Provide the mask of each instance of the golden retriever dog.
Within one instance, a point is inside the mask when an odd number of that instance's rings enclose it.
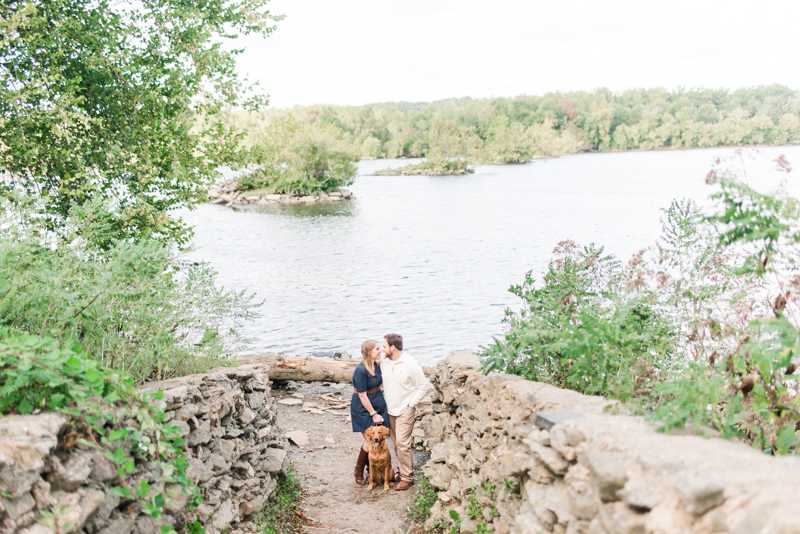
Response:
[[[375,485],[383,482],[385,491],[388,491],[394,480],[394,471],[392,467],[391,456],[386,441],[389,431],[385,426],[374,426],[365,431],[370,440],[369,463],[369,473],[370,473],[368,490],[372,490]]]

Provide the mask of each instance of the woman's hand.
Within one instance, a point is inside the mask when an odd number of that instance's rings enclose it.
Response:
[[[374,421],[375,425],[383,423],[384,420],[381,415],[377,414],[376,414],[372,416],[373,423]]]

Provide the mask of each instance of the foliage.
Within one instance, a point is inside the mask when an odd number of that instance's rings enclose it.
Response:
[[[275,497],[253,521],[262,534],[299,534],[305,531],[300,518],[300,511],[297,506],[301,498],[302,490],[299,478],[294,466],[290,465],[286,477],[278,480]]]
[[[260,158],[268,162],[241,176],[238,180],[238,190],[264,189],[271,192],[304,195],[319,191],[329,191],[350,185],[356,176],[357,170],[355,163],[358,159],[356,152],[340,139],[340,133],[334,128],[311,128],[309,124],[296,121],[292,115],[277,117],[264,129],[253,134],[255,138],[253,151],[260,154]]]
[[[524,95],[512,98],[450,99],[429,103],[394,103],[372,104],[358,107],[318,105],[294,108],[289,113],[298,121],[314,128],[335,128],[356,153],[366,158],[425,157],[431,160],[466,158],[473,162],[524,162],[535,156],[553,156],[587,150],[625,150],[800,143],[800,102],[797,91],[780,85],[738,89],[734,91],[698,89],[668,91],[664,89],[637,89],[614,93],[604,87],[593,92],[548,93],[542,96]],[[259,114],[242,112],[230,115],[227,119],[230,125],[253,126],[287,112],[268,111]]]
[[[410,521],[414,523],[423,523],[429,517],[431,508],[437,502],[439,493],[430,483],[429,478],[424,475],[418,478],[418,489],[409,508],[407,516]]]
[[[484,352],[484,365],[487,370],[497,369],[521,375],[530,380],[545,381],[561,387],[568,387],[587,394],[606,394],[623,400],[649,394],[654,380],[670,365],[674,342],[669,323],[651,303],[648,293],[624,288],[624,273],[612,256],[603,255],[603,249],[592,245],[581,250],[572,241],[565,241],[556,248],[557,259],[550,263],[541,288],[537,289],[530,271],[522,286],[514,286],[509,290],[524,301],[524,309],[518,313],[507,311],[506,320],[511,326],[503,340],[498,340]]]
[[[705,180],[717,190],[712,196],[717,204],[705,214],[690,201],[674,202],[664,215],[662,235],[655,249],[639,253],[625,266],[618,266],[598,248],[579,249],[569,242],[560,245],[539,289],[529,273],[524,284],[511,289],[526,304],[519,313],[508,311],[509,332],[483,352],[485,370],[498,369],[560,386],[632,402],[653,412],[653,419],[663,421],[662,430],[669,431],[691,422],[700,433],[707,426],[727,437],[738,437],[769,453],[798,453],[800,413],[798,358],[800,327],[798,320],[800,203],[785,192],[783,177],[792,167],[782,156],[775,161],[779,184],[772,193],[763,193],[755,184],[769,185],[766,177],[747,175],[747,167],[758,167],[759,160],[740,150],[730,161],[718,161]]]
[[[71,417],[71,427],[66,436],[76,436],[72,445],[78,444],[95,449],[116,466],[121,486],[111,489],[123,498],[137,503],[153,520],[154,530],[158,530],[157,524],[169,502],[177,496],[176,490],[189,496],[190,509],[200,504],[199,492],[185,472],[188,462],[184,449],[185,439],[179,439],[180,428],[163,423],[164,410],[153,408],[149,395],[137,393],[133,381],[125,375],[104,367],[96,360],[84,357],[81,345],[70,346],[48,336],[33,336],[5,326],[0,326],[0,412],[27,414],[44,409],[61,412]],[[134,485],[129,479],[137,466],[148,461],[157,471],[157,484],[150,486],[146,480]],[[200,532],[200,523],[188,525],[190,532]],[[162,525],[159,532],[175,532],[170,525]],[[54,515],[48,519],[60,528],[58,515]]]
[[[207,184],[217,178],[219,165],[251,162],[251,155],[240,147],[241,134],[215,119],[227,105],[255,109],[266,101],[262,96],[241,97],[248,89],[236,75],[235,56],[239,51],[221,45],[227,40],[250,34],[266,36],[274,30],[265,0],[232,0],[195,3],[176,0],[144,1],[133,4],[119,0],[8,0],[0,13],[0,170],[11,174],[16,184],[45,196],[48,210],[65,218],[74,205],[81,205],[98,195],[114,205],[122,223],[115,228],[117,238],[141,239],[152,236],[186,245],[191,233],[183,223],[169,216],[169,211],[201,201]]]
[[[96,201],[73,209],[60,235],[47,234],[41,222],[47,213],[32,206],[12,210],[24,204],[20,201],[7,203],[0,224],[7,229],[0,237],[0,324],[30,333],[78,343],[102,365],[127,372],[136,384],[199,372],[228,362],[231,355],[244,341],[238,331],[240,324],[254,316],[252,298],[240,292],[229,292],[214,286],[215,272],[205,265],[197,265],[182,273],[167,246],[152,240],[133,242],[113,240],[114,214]],[[103,248],[93,246],[97,242],[103,243]]]

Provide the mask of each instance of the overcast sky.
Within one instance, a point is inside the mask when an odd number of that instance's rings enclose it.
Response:
[[[430,101],[445,98],[507,96],[608,87],[615,91],[638,87],[690,87],[731,88],[778,83],[800,89],[800,70],[797,59],[800,49],[800,0],[718,1],[699,0],[658,2],[651,0],[621,1],[453,0],[273,0],[271,13],[287,15],[268,39],[240,39],[237,45],[247,49],[240,59],[240,69],[270,94],[274,108],[319,103],[349,105],[391,101]]]

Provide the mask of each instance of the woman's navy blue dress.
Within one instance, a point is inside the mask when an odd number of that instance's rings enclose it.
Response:
[[[370,375],[363,363],[359,363],[353,374],[353,385],[356,391],[363,392],[381,385],[382,381],[380,366],[375,364],[375,376]],[[353,393],[351,400],[351,418],[353,431],[362,433],[373,425],[373,421],[357,394]],[[389,427],[389,416],[382,390],[368,395],[368,398],[374,410],[383,417],[383,426]]]

